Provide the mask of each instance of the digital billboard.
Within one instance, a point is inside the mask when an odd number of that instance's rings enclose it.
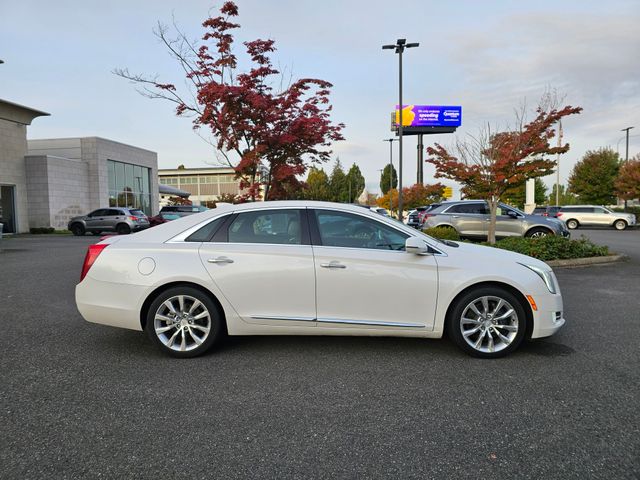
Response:
[[[462,111],[462,106],[445,106],[423,105],[404,105],[402,114],[404,127],[461,127]],[[397,104],[396,107],[396,125],[399,124],[399,112]]]

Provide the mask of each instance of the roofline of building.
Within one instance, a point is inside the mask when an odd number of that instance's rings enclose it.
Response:
[[[234,167],[214,166],[211,167],[198,167],[194,168],[174,169],[158,169],[158,173],[159,175],[163,174],[167,175],[168,174],[172,175],[189,174],[191,175],[198,172],[211,173],[215,171],[227,170],[235,173]]]
[[[125,146],[125,147],[132,148],[155,154],[157,155],[157,152],[152,150],[125,143],[107,138],[98,136],[84,136],[82,137],[63,137],[41,138],[28,138],[26,142],[35,141],[45,141],[68,140],[74,140],[93,139],[105,141]]]
[[[50,116],[49,113],[35,109],[22,105],[2,99],[0,99],[0,118],[9,121],[25,125],[30,125],[33,119],[40,116]]]

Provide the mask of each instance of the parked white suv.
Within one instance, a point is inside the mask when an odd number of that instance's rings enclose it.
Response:
[[[563,206],[557,214],[557,218],[563,220],[569,229],[575,229],[581,226],[612,226],[618,230],[623,230],[628,227],[636,225],[636,218],[634,214],[618,212],[614,212],[602,206],[588,205],[575,205],[573,206]]]

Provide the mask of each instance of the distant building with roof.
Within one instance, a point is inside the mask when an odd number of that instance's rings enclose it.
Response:
[[[193,204],[207,206],[219,200],[220,196],[226,194],[238,195],[242,193],[240,186],[240,180],[236,178],[235,171],[232,167],[209,167],[205,168],[192,168],[162,169],[158,170],[158,175],[160,186],[167,186],[175,188],[190,194],[189,199]],[[161,204],[164,199],[161,198]]]

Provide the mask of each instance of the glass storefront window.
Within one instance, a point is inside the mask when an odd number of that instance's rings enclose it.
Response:
[[[118,207],[139,208],[143,210],[147,215],[151,215],[151,169],[146,167],[116,161],[112,160],[108,160],[107,170],[108,174],[109,196],[109,206]]]

